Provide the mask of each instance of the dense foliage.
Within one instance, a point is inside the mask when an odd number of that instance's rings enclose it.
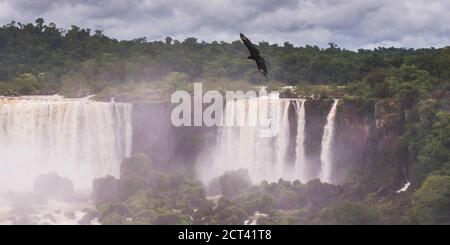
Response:
[[[413,196],[412,205],[412,212],[413,216],[419,224],[443,224],[450,225],[450,211],[448,208],[450,205],[450,176],[443,176],[435,175],[427,178],[424,182],[421,188],[419,188]]]
[[[138,154],[124,161],[121,168],[121,175],[119,179],[110,176],[95,180],[93,197],[97,204],[97,209],[100,214],[99,221],[103,224],[249,224],[404,224],[447,224],[450,220],[448,210],[450,199],[449,176],[431,175],[417,191],[381,197],[372,194],[358,201],[350,197],[344,187],[320,182],[316,179],[303,184],[298,181],[292,182],[281,180],[272,184],[264,181],[260,184],[249,187],[245,177],[240,170],[228,172],[224,175],[238,182],[221,182],[222,188],[235,188],[232,197],[206,197],[203,184],[187,173],[164,173],[155,169],[149,158],[142,154]]]
[[[286,212],[293,211],[308,214],[313,217],[318,214],[320,210],[330,204],[339,200],[342,193],[342,188],[315,180],[302,185],[299,181],[291,182],[281,180],[277,183],[262,182],[260,185],[249,188],[248,183],[240,171],[229,171],[222,177],[235,180],[221,182],[222,188],[228,190],[229,197],[207,198],[202,183],[187,174],[159,172],[151,163],[151,159],[142,154],[137,154],[125,160],[121,166],[120,179],[109,176],[95,180],[93,198],[96,202],[100,217],[100,222],[104,224],[241,224],[254,220],[260,223],[275,223],[281,211]],[[302,217],[291,217],[287,220],[283,220],[282,223],[305,223],[309,221]],[[268,214],[259,218],[258,213]]]
[[[244,46],[237,40],[231,43],[221,42],[204,43],[192,38],[180,41],[167,37],[165,41],[148,41],[143,38],[126,41],[120,41],[107,37],[100,31],[93,31],[74,26],[69,30],[60,29],[53,23],[47,24],[40,18],[34,23],[24,24],[12,22],[0,28],[0,94],[60,93],[79,96],[126,84],[163,80],[171,71],[183,75],[170,78],[180,81],[211,80],[245,81],[253,83],[267,83],[266,79],[260,76],[253,63],[245,59],[247,52]],[[258,46],[268,63],[271,83],[276,81],[289,84],[340,85],[352,84],[357,87],[349,90],[363,90],[365,95],[384,97],[396,95],[408,97],[422,93],[450,78],[450,48],[428,49],[379,48],[374,50],[365,50],[351,51],[339,48],[336,44],[331,43],[329,48],[323,49],[315,46],[297,47],[287,42],[283,46],[261,42]],[[440,89],[448,89],[448,82],[445,86]]]

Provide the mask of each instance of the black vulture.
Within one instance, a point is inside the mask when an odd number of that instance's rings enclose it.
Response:
[[[251,59],[255,60],[255,61],[260,72],[267,78],[267,69],[264,58],[261,57],[259,51],[244,34],[240,33],[240,38],[241,40],[245,45],[248,49],[251,55],[246,58]]]

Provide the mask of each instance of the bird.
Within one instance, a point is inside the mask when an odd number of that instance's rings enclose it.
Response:
[[[247,59],[252,59],[255,61],[260,72],[267,78],[267,73],[268,75],[266,64],[264,58],[261,57],[258,49],[252,43],[244,34],[240,33],[240,38],[241,40],[250,52],[250,56],[247,57]]]

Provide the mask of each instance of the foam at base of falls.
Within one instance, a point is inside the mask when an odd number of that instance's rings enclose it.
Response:
[[[50,172],[54,172],[73,181],[76,188],[91,188],[93,178],[108,175],[118,175],[121,161],[131,153],[131,140],[132,134],[131,115],[132,105],[123,103],[109,103],[92,101],[87,98],[81,99],[66,99],[56,96],[35,96],[31,97],[8,98],[0,97],[0,190],[19,189],[30,189],[36,175]]]
[[[94,225],[99,224],[98,219],[95,215],[88,215],[91,213],[95,212],[95,204],[91,203],[87,200],[87,196],[84,195],[81,197],[77,195],[76,200],[69,201],[53,200],[45,200],[33,199],[34,195],[30,193],[15,193],[16,196],[4,196],[0,195],[0,225],[68,225],[87,224]]]

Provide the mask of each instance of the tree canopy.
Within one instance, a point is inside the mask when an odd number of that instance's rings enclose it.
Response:
[[[13,22],[0,27],[0,93],[7,94],[53,93],[68,90],[88,89],[90,93],[98,92],[106,87],[130,82],[159,80],[171,72],[185,73],[188,81],[203,79],[224,78],[234,80],[243,80],[258,84],[267,81],[253,68],[254,64],[246,59],[247,51],[240,42],[200,42],[193,37],[180,41],[168,37],[163,41],[148,41],[144,38],[121,41],[105,36],[102,31],[86,29],[73,25],[67,30],[58,27],[53,23],[46,24],[41,17],[33,23],[24,24]],[[384,97],[393,94],[391,90],[402,89],[407,93],[407,87],[392,88],[393,79],[411,82],[416,81],[425,87],[429,86],[430,80],[423,77],[448,81],[450,77],[450,47],[435,49],[378,48],[373,50],[364,50],[352,51],[340,48],[332,42],[328,48],[313,46],[298,47],[288,43],[282,45],[260,42],[257,46],[268,62],[270,81],[278,81],[288,84],[331,84],[344,85],[363,80],[372,88],[374,95]],[[22,82],[25,75],[38,82]]]

